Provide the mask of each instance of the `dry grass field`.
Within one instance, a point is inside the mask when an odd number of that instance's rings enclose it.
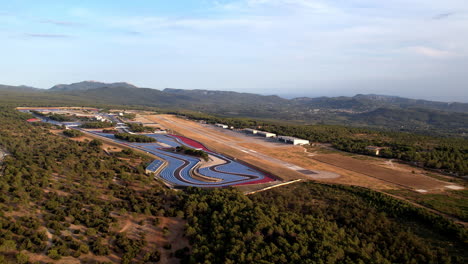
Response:
[[[447,187],[450,183],[438,180],[424,175],[420,173],[414,173],[402,170],[398,167],[392,168],[388,168],[376,165],[374,160],[361,160],[351,157],[339,154],[320,154],[310,157],[310,158],[316,161],[338,167],[347,170],[355,172],[387,182],[399,185],[405,188],[409,188],[418,190],[435,191],[444,189],[446,185]]]

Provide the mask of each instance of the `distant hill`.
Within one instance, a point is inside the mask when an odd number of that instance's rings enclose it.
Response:
[[[23,85],[19,86],[1,85],[0,86],[0,91],[5,91],[22,92],[34,92],[40,90],[42,89],[40,89],[28,86]]]
[[[415,131],[422,132],[434,130],[446,134],[462,134],[468,132],[468,114],[452,112],[446,112],[438,110],[415,108],[398,109],[386,108],[378,108],[378,109],[368,112],[357,114],[347,116],[348,122],[356,126],[368,126],[384,128],[391,128],[406,131]]]
[[[243,93],[228,91],[198,90],[188,90],[167,88],[162,91],[175,96],[182,96],[188,98],[192,98],[194,103],[195,102],[201,105],[210,106],[216,108],[221,108],[228,112],[231,110],[237,112],[247,107],[255,106],[261,108],[269,108],[290,106],[291,102],[289,100],[276,96],[268,96],[250,93]]]
[[[371,95],[357,95],[353,97],[358,100],[374,102],[374,104],[382,104],[382,106],[389,106],[405,108],[415,108],[415,107],[441,110],[445,111],[462,112],[468,113],[468,103],[444,102],[431,101],[425,100],[404,98],[395,96],[375,95],[369,94]]]
[[[324,97],[312,98],[304,97],[291,99],[300,104],[310,107],[332,109],[338,109],[354,111],[372,111],[376,109],[384,107],[391,108],[422,108],[456,112],[468,113],[468,103],[452,103],[423,100],[405,98],[393,96],[377,95],[372,94],[366,95],[359,94],[353,97]]]
[[[87,81],[77,83],[57,85],[47,90],[23,86],[0,86],[0,96],[11,102],[20,102],[27,99],[31,102],[41,101],[50,104],[78,103],[138,106],[156,107],[168,110],[189,110],[231,117],[243,117],[282,120],[301,123],[316,124],[335,124],[355,126],[369,126],[396,130],[415,131],[427,133],[438,133],[462,135],[468,134],[468,103],[449,103],[429,101],[382,95],[358,95],[351,97],[321,97],[313,98],[305,97],[290,99],[286,99],[276,96],[268,96],[256,94],[227,91],[197,90],[190,90],[167,88],[163,90],[140,88],[128,83],[107,83]]]
[[[85,81],[76,83],[68,84],[62,84],[56,85],[49,89],[49,91],[81,91],[100,88],[106,87],[111,88],[117,87],[124,88],[137,88],[137,87],[131,84],[124,82],[110,83],[106,83],[91,81]]]
[[[193,101],[192,98],[174,95],[160,91],[160,90],[145,88],[140,88],[136,89],[123,86],[119,87],[109,87],[102,87],[93,89],[79,90],[68,90],[51,92],[54,94],[60,94],[68,96],[72,96],[82,98],[90,101],[110,104],[129,105],[135,105],[159,107],[177,106],[178,107],[186,105]]]

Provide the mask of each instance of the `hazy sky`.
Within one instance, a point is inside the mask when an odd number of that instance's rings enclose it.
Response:
[[[215,0],[170,0],[76,0],[56,1],[18,0],[12,1],[0,0],[0,25],[1,45],[0,84],[25,84],[37,87],[48,88],[55,84],[92,80],[109,82],[126,81],[141,87],[230,90],[273,94],[318,95],[353,95],[357,93],[377,93],[449,101],[468,101],[468,0]]]

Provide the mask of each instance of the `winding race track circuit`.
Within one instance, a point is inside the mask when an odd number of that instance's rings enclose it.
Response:
[[[131,143],[115,139],[114,134],[108,134],[97,131],[85,131],[112,140],[117,143],[123,144],[152,154],[165,161],[165,165],[159,172],[157,176],[167,183],[173,186],[213,187],[223,187],[235,185],[253,184],[264,183],[274,181],[272,177],[249,166],[241,163],[235,160],[214,152],[205,147],[203,144],[185,137],[172,135],[150,134],[145,135],[156,139],[158,143]],[[223,163],[199,169],[201,162],[200,158],[180,154],[169,150],[166,146],[175,147],[183,145],[203,150],[209,154],[223,161]],[[197,174],[214,180],[216,181],[204,181],[192,175]],[[155,166],[150,164],[152,172],[155,170]]]
[[[36,114],[33,114],[42,121],[56,125],[65,125],[69,128],[77,129],[86,133],[90,133],[127,146],[133,148],[138,149],[157,156],[160,160],[156,160],[147,166],[146,170],[155,173],[155,175],[171,186],[216,187],[223,187],[235,185],[256,184],[270,182],[274,181],[273,177],[250,166],[242,163],[236,160],[211,151],[199,142],[185,137],[173,135],[159,134],[142,134],[156,139],[157,143],[132,143],[116,139],[113,134],[103,133],[102,130],[92,131],[79,128],[80,122],[62,122],[51,120],[50,118]],[[181,154],[173,151],[173,148],[183,145],[205,151],[209,156],[221,162],[207,166],[201,167],[202,163],[200,158]],[[25,108],[18,111],[30,113],[34,110],[49,112],[56,112],[61,110],[56,108],[48,109],[44,108],[40,109],[29,108]],[[104,115],[114,121],[115,115]]]

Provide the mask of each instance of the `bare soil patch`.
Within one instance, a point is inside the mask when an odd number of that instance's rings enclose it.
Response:
[[[209,161],[205,162],[203,159],[201,162],[200,168],[204,168],[219,165],[227,163],[223,160],[216,157],[212,155],[209,155]]]
[[[161,260],[157,263],[171,264],[180,262],[178,259],[171,255],[177,250],[185,247],[189,247],[188,239],[184,235],[185,221],[179,218],[173,217],[157,217],[142,215],[126,215],[118,217],[118,225],[116,229],[117,233],[124,233],[130,238],[135,239],[143,235],[144,235],[146,241],[146,245],[143,249],[143,251],[150,252],[157,250],[161,253]],[[165,249],[164,246],[171,243],[171,249]],[[155,225],[155,221],[159,221],[159,224]]]
[[[322,154],[311,157],[311,159],[336,166],[341,168],[359,173],[385,181],[394,184],[399,185],[405,188],[433,190],[443,189],[449,183],[441,181],[422,175],[423,174],[409,173],[400,169],[391,169],[372,164],[372,160],[359,160],[351,157],[338,154]]]

